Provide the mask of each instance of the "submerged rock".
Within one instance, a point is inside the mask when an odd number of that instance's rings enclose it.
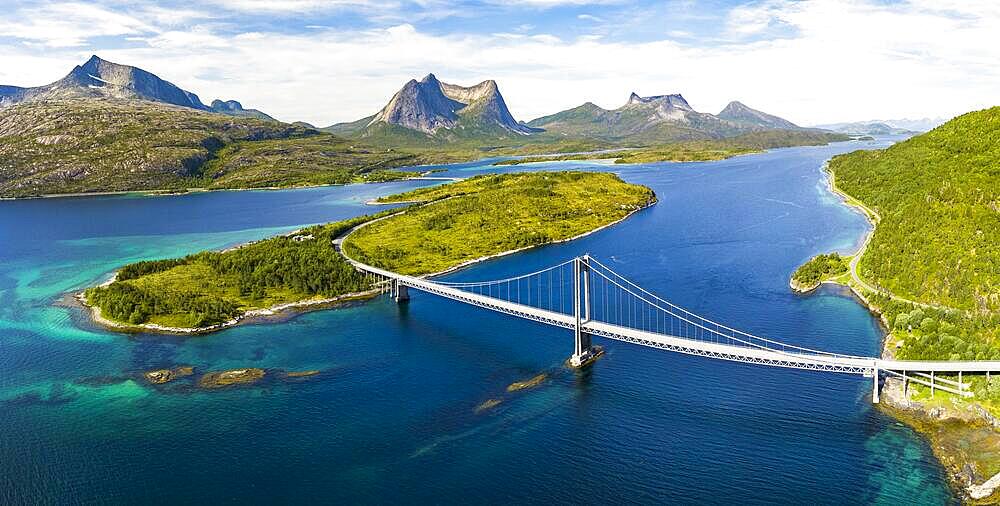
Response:
[[[512,392],[532,388],[537,386],[544,382],[549,376],[545,373],[541,373],[527,380],[515,382],[511,384],[506,388],[507,392]]]
[[[172,369],[163,369],[148,371],[143,374],[144,378],[149,382],[153,384],[164,384],[179,378],[192,375],[193,373],[193,367],[189,366],[180,366]]]
[[[485,401],[478,405],[475,409],[475,413],[479,414],[480,413],[491,409],[501,404],[502,400],[492,398]]]
[[[199,379],[198,385],[203,388],[217,388],[240,384],[247,384],[255,382],[264,377],[265,371],[259,368],[244,368],[217,372],[213,372],[207,373]]]
[[[318,374],[321,372],[318,370],[307,370],[303,371],[290,371],[285,373],[287,377],[293,378],[306,377],[313,376]]]

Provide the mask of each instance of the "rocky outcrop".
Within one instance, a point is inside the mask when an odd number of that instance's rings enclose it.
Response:
[[[193,374],[193,367],[189,366],[181,366],[171,369],[159,369],[145,372],[143,376],[147,381],[153,384],[164,384],[179,378],[189,376]]]

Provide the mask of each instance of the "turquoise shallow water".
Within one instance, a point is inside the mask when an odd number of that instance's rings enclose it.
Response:
[[[370,212],[365,200],[432,182],[408,182],[286,191],[225,192],[164,197],[118,196],[0,202],[0,504],[251,502],[452,502],[501,503],[586,502],[693,503],[936,504],[954,502],[926,444],[908,429],[870,408],[870,382],[858,378],[730,364],[605,341],[606,355],[588,372],[578,374],[561,367],[573,344],[567,333],[416,293],[409,305],[399,306],[383,298],[345,308],[303,314],[279,323],[256,323],[197,338],[113,334],[92,326],[78,310],[58,304],[65,293],[104,280],[117,266],[140,259],[168,257],[270,236],[301,226]],[[485,279],[532,270],[588,251],[638,283],[691,310],[749,331],[808,346],[853,353],[876,353],[879,339],[877,324],[857,302],[830,288],[805,298],[788,292],[787,275],[810,255],[832,249],[851,250],[867,227],[862,217],[842,206],[826,189],[820,166],[834,153],[878,145],[855,143],[813,148],[795,148],[711,163],[621,166],[594,162],[564,162],[497,169],[480,163],[446,167],[445,175],[469,176],[480,172],[564,168],[611,171],[656,190],[661,202],[621,224],[578,241],[546,247],[485,263],[452,275],[457,279]],[[321,369],[319,376],[292,381],[271,377],[252,387],[203,392],[185,381],[152,388],[137,377],[144,370],[187,363],[203,371],[249,366],[278,370]],[[551,374],[542,388],[506,394],[505,385],[541,372]],[[492,397],[503,401],[495,409],[477,412],[476,406]]]

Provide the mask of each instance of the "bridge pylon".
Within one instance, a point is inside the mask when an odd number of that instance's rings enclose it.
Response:
[[[590,334],[582,331],[582,323],[591,320],[591,268],[589,262],[589,254],[584,256],[575,258],[573,264],[573,297],[574,301],[573,305],[575,325],[574,330],[574,352],[569,361],[569,365],[575,368],[585,367],[600,355],[601,349],[593,346]]]

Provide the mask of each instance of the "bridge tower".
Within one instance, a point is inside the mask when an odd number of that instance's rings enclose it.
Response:
[[[582,323],[591,320],[591,273],[588,254],[574,259],[573,292],[573,307],[575,320],[574,333],[575,340],[574,347],[574,352],[569,361],[569,365],[576,368],[582,367],[593,361],[599,354],[600,350],[592,345],[590,334],[582,331]]]

